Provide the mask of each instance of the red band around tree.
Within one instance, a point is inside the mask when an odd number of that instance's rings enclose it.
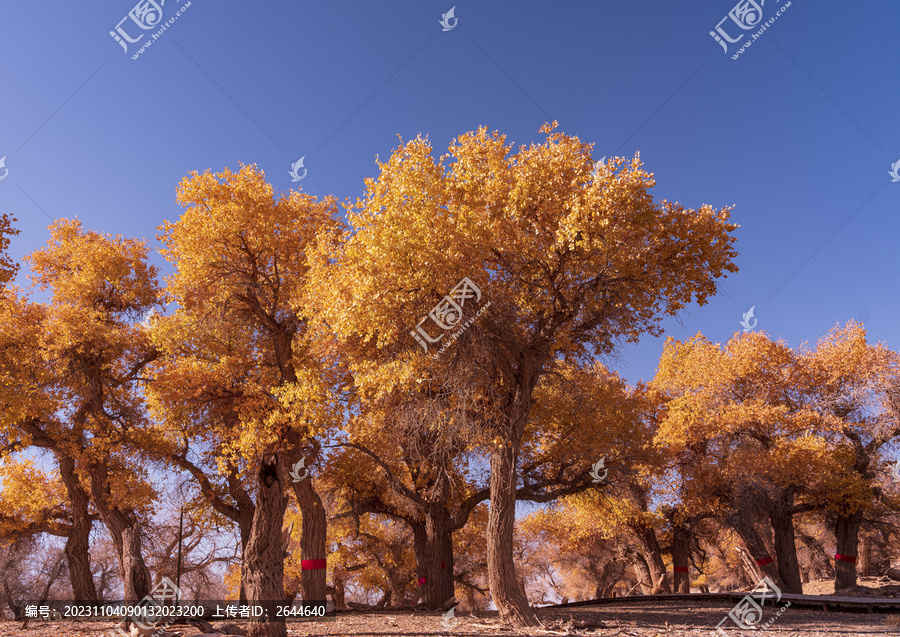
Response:
[[[765,566],[774,562],[773,558],[771,556],[767,556],[756,560],[757,565],[760,566]]]
[[[835,556],[835,560],[840,561],[851,563],[856,563],[858,557],[854,556],[850,556],[837,553]]]
[[[318,570],[326,568],[326,559],[316,559],[314,560],[301,560],[301,566],[302,570]]]
[[[426,577],[420,577],[419,579],[418,577],[417,584],[419,586],[421,586],[425,584],[427,580]]]
[[[674,569],[673,569],[675,573],[688,573],[690,568],[686,567],[674,567]]]

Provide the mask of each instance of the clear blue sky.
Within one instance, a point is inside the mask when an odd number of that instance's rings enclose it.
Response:
[[[734,0],[691,2],[476,2],[467,0],[388,2],[250,2],[195,0],[137,60],[131,58],[148,36],[125,51],[109,34],[118,24],[132,38],[143,32],[128,16],[134,2],[7,2],[0,9],[0,151],[9,172],[0,183],[0,211],[16,215],[21,232],[10,249],[16,259],[46,243],[50,218],[78,216],[88,228],[155,240],[156,226],[179,215],[174,189],[187,173],[257,163],[277,188],[290,187],[289,165],[305,155],[305,191],[354,199],[363,193],[363,177],[376,176],[375,156],[387,157],[399,139],[427,133],[439,154],[455,136],[483,124],[506,133],[517,144],[543,138],[537,130],[544,121],[558,119],[561,129],[595,145],[595,157],[639,153],[658,183],[654,195],[690,206],[735,204],[740,272],[727,279],[718,298],[666,324],[667,333],[681,339],[699,332],[722,342],[740,328],[741,315],[754,305],[759,328],[794,345],[821,337],[833,324],[855,318],[866,323],[871,338],[900,348],[900,299],[897,294],[900,186],[887,173],[900,157],[900,124],[896,25],[900,23],[900,4],[886,0],[861,3],[797,0],[735,61],[708,34],[719,22],[732,39],[743,32],[728,16]],[[652,377],[663,341],[648,339],[624,350],[620,368],[631,381]],[[444,33],[438,20],[456,1],[456,27]],[[171,20],[189,1],[165,0],[163,21]],[[789,1],[766,0],[764,22]]]

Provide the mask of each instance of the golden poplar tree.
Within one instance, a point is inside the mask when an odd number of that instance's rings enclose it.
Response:
[[[96,599],[87,550],[91,521],[87,507],[92,501],[115,544],[126,600],[139,601],[149,592],[152,583],[141,550],[141,526],[156,496],[139,461],[123,447],[133,433],[147,424],[140,394],[141,372],[157,354],[135,322],[160,299],[154,268],[147,264],[147,247],[143,242],[84,230],[78,221],[60,220],[52,225],[48,246],[27,256],[36,288],[51,292],[51,301],[39,304],[19,297],[17,290],[5,290],[1,310],[5,326],[0,358],[0,401],[4,406],[0,420],[6,439],[16,448],[34,446],[54,453],[69,498],[73,523],[66,547],[75,596],[88,600]]]
[[[322,291],[323,314],[339,339],[353,348],[350,364],[360,391],[375,395],[427,381],[432,366],[447,366],[470,380],[488,400],[472,404],[482,422],[482,436],[490,447],[490,510],[488,526],[488,569],[491,593],[503,619],[520,626],[537,624],[516,576],[513,549],[516,492],[515,475],[537,383],[561,353],[578,359],[613,351],[618,340],[637,340],[643,333],[660,333],[659,321],[695,301],[702,304],[716,291],[715,279],[735,269],[728,209],[687,209],[676,203],[654,200],[649,191],[655,182],[638,160],[613,159],[595,170],[590,146],[571,136],[553,132],[556,123],[542,127],[547,140],[512,152],[504,136],[482,128],[458,137],[445,157],[435,160],[429,142],[421,137],[400,146],[381,167],[379,178],[367,180],[366,194],[351,210],[349,231],[339,252],[325,255],[320,264],[330,285]]]
[[[326,334],[309,319],[307,296],[318,293],[308,278],[307,250],[334,225],[335,202],[296,192],[278,197],[256,166],[244,166],[237,172],[193,174],[181,182],[177,196],[185,211],[179,220],[161,225],[164,256],[175,266],[175,273],[166,280],[166,296],[176,306],[173,315],[154,319],[150,331],[164,355],[156,367],[154,381],[148,393],[153,412],[163,425],[157,433],[167,446],[158,446],[169,461],[191,474],[214,509],[239,524],[242,546],[242,591],[250,600],[277,600],[283,597],[283,557],[280,538],[288,488],[292,488],[302,512],[301,552],[311,567],[303,570],[302,595],[308,601],[325,599],[325,569],[317,567],[326,558],[326,517],[313,472],[298,482],[288,476],[302,458],[308,472],[321,447],[316,437],[337,425],[339,415],[330,397],[332,376]],[[285,636],[284,622],[253,623],[254,637]]]

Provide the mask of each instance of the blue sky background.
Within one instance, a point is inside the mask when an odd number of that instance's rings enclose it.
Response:
[[[376,176],[375,156],[387,157],[400,140],[426,133],[439,155],[453,138],[482,124],[507,134],[517,145],[541,139],[540,124],[556,118],[562,130],[595,144],[595,157],[639,153],[658,183],[654,195],[693,207],[735,205],[740,272],[726,279],[720,296],[665,323],[666,333],[681,339],[699,332],[719,342],[740,330],[741,315],[754,305],[759,328],[796,346],[852,318],[864,321],[871,339],[900,348],[897,241],[900,187],[887,173],[900,156],[900,121],[895,28],[900,21],[900,4],[884,1],[860,3],[797,0],[735,61],[708,34],[734,5],[734,0],[692,2],[475,2],[468,0],[400,2],[249,2],[197,0],[136,60],[131,58],[145,38],[125,53],[109,34],[134,5],[134,1],[56,2],[5,2],[0,12],[0,152],[10,173],[0,183],[0,210],[17,216],[21,235],[12,240],[11,255],[16,259],[46,243],[50,219],[78,216],[89,229],[155,240],[157,225],[181,214],[174,197],[178,181],[191,172],[256,163],[278,189],[290,187],[289,165],[305,155],[304,191],[355,199],[363,194],[363,178]],[[617,366],[630,381],[652,378],[664,339],[647,339],[624,350]],[[438,20],[456,1],[457,27],[444,33]],[[162,10],[167,21],[189,0],[167,0]],[[764,21],[789,1],[766,0]],[[128,19],[123,26],[133,36],[140,32]],[[731,36],[742,32],[728,20]]]

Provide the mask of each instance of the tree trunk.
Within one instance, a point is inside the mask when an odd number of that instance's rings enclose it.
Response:
[[[426,526],[424,522],[406,520],[413,532],[413,545],[416,568],[416,600],[427,600],[427,595],[425,587],[428,583],[428,543]],[[420,584],[424,581],[425,585]]]
[[[857,579],[856,560],[858,548],[858,538],[862,515],[861,511],[847,516],[839,516],[835,519],[834,528],[836,540],[835,575],[835,591],[857,585]]]
[[[344,610],[347,608],[345,594],[345,578],[346,572],[336,565],[332,575],[333,585],[328,587],[326,592],[331,594],[335,609]]]
[[[518,446],[522,435],[512,435],[503,446],[497,445],[491,450],[490,467],[490,504],[487,528],[487,560],[489,587],[494,602],[503,621],[515,627],[539,626],[535,612],[529,605],[524,591],[519,584],[513,556],[516,491],[516,469]]]
[[[763,576],[767,576],[780,590],[784,590],[784,583],[779,573],[778,568],[761,537],[752,523],[738,510],[729,517],[729,524],[740,536],[757,566]]]
[[[753,587],[763,579],[763,574],[756,562],[747,550],[736,545],[734,548],[741,558],[741,562],[743,567],[744,582],[746,586]]]
[[[871,576],[874,571],[873,567],[874,555],[874,545],[872,538],[873,533],[871,532],[863,532],[859,534],[859,544],[857,566],[857,574],[862,577]]]
[[[326,601],[326,581],[327,571],[325,567],[327,556],[327,523],[326,512],[321,499],[312,484],[312,476],[301,481],[291,483],[302,515],[301,538],[301,562],[303,566],[301,576],[301,596],[304,601]]]
[[[283,564],[282,528],[286,504],[280,459],[276,453],[261,457],[257,481],[257,495],[251,531],[244,552],[241,567],[242,581],[250,604],[263,606],[273,621],[256,620],[249,624],[250,637],[287,637],[285,621],[275,621],[274,605],[284,598],[283,581]]]
[[[443,506],[437,506],[426,515],[425,529],[426,533],[425,570],[427,579],[426,586],[427,605],[430,610],[443,609],[445,603],[455,597],[455,587],[453,577],[453,558],[452,533],[448,531],[449,517],[446,510]]]
[[[673,569],[673,585],[675,593],[690,593],[690,580],[689,565],[691,550],[691,531],[688,526],[680,524],[673,524],[673,531],[672,547]]]
[[[800,531],[798,538],[807,548],[810,554],[810,564],[811,578],[820,579],[824,577],[829,579],[833,579],[835,575],[831,560],[820,543],[813,537]]]
[[[648,595],[652,594],[653,588],[653,583],[651,571],[643,554],[634,550],[631,554],[631,561],[633,570],[640,586],[643,594]]]
[[[74,600],[91,602],[99,601],[92,573],[89,550],[89,539],[92,528],[92,522],[89,516],[89,495],[83,487],[75,474],[75,461],[69,457],[58,457],[60,473],[70,501],[72,521],[72,528],[66,540],[64,551]]]
[[[134,511],[129,509],[121,509],[112,503],[112,495],[108,484],[109,470],[105,463],[98,463],[91,467],[91,490],[94,502],[104,524],[109,531],[116,549],[124,592],[124,601],[133,603],[141,601],[150,593],[152,581],[150,572],[143,559],[141,541],[141,526]]]
[[[640,523],[631,526],[641,546],[646,563],[650,573],[650,579],[652,586],[651,594],[670,593],[671,589],[667,578],[665,565],[655,531],[652,527]]]
[[[396,571],[389,574],[388,584],[389,588],[388,592],[389,596],[389,606],[393,608],[404,608],[406,600],[406,589],[409,583],[407,578],[402,572]]]
[[[783,593],[802,594],[802,585],[795,540],[795,532],[792,512],[793,502],[793,495],[790,491],[784,490],[773,499],[769,512],[774,534],[774,551],[779,574],[784,584]]]

